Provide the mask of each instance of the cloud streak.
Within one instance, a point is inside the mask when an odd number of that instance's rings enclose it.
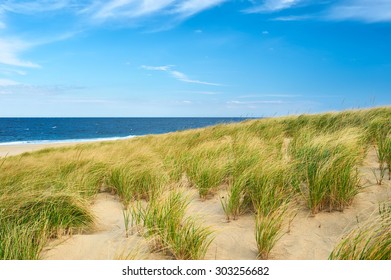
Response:
[[[5,87],[18,85],[18,82],[8,79],[6,79],[0,78],[0,87]]]
[[[245,12],[250,13],[263,13],[274,12],[290,8],[295,6],[299,3],[304,1],[302,0],[264,0],[262,4],[260,6],[259,4],[245,10]]]
[[[338,0],[326,6],[324,5],[320,5],[321,9],[317,12],[313,14],[296,14],[279,16],[273,19],[277,21],[291,21],[312,20],[335,21],[347,21],[345,20],[357,21],[366,23],[385,22],[391,22],[391,1],[387,0]],[[256,13],[255,12],[269,13],[292,8],[299,5],[304,6],[312,6],[319,5],[319,3],[303,0],[271,0],[269,1],[265,1],[263,5],[257,6],[250,9],[248,11]]]
[[[146,70],[155,71],[161,71],[169,73],[172,77],[182,82],[189,83],[206,85],[217,86],[222,86],[221,84],[208,82],[197,80],[192,79],[190,78],[185,74],[176,70],[172,70],[173,65],[157,66],[150,66],[142,65],[141,68]]]
[[[228,101],[227,104],[232,105],[254,105],[271,104],[281,104],[288,103],[280,100],[267,100],[249,101],[243,101],[231,100],[233,101]]]
[[[325,18],[331,20],[356,20],[370,23],[373,22],[391,22],[391,1],[387,0],[345,0],[333,6],[326,11]]]
[[[22,52],[32,47],[32,45],[21,40],[12,38],[0,38],[0,64],[3,64],[11,66],[23,67],[28,68],[40,68],[40,65],[34,63],[26,60],[24,60],[19,57]]]
[[[87,14],[93,19],[100,21],[116,20],[121,19],[140,19],[152,16],[159,17],[163,16],[170,17],[174,16],[178,19],[182,20],[208,9],[210,9],[229,0],[137,0],[111,0],[107,1],[92,1],[89,6],[83,9],[82,13]]]
[[[13,0],[9,0],[0,6],[0,8],[4,11],[15,13],[24,14],[34,14],[38,13],[51,12],[65,9],[73,7],[76,5],[77,1],[73,0],[59,0],[55,1],[51,0],[29,0],[25,1]]]
[[[176,6],[173,10],[174,13],[180,15],[180,17],[182,17],[186,18],[193,15],[208,9],[212,8],[225,2],[227,2],[227,0],[189,0],[185,1],[177,1],[177,5]]]

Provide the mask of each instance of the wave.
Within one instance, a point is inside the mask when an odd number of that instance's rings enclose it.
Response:
[[[130,136],[120,137],[114,137],[100,138],[72,139],[52,140],[34,140],[22,141],[6,142],[0,143],[0,146],[12,145],[16,145],[43,144],[49,144],[74,143],[93,142],[108,141],[123,140],[133,138],[139,136],[133,135],[128,135]]]

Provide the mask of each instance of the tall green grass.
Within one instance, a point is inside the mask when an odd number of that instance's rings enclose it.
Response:
[[[352,200],[359,190],[359,180],[357,170],[358,165],[363,157],[363,147],[360,139],[360,135],[359,131],[351,130],[347,130],[336,133],[317,135],[305,134],[294,139],[291,148],[292,155],[295,161],[296,171],[298,175],[297,187],[306,199],[308,206],[314,214],[322,210],[342,210],[351,203]]]
[[[377,176],[376,171],[374,172],[378,184],[381,185],[383,181],[387,168],[387,160],[390,156],[389,154],[390,150],[388,140],[391,135],[391,123],[390,118],[378,117],[373,120],[368,124],[367,129],[367,138],[371,141],[375,148],[377,155],[379,163],[379,176]]]
[[[343,240],[337,245],[330,255],[328,259],[347,260],[391,260],[391,206],[385,206],[380,208],[379,209],[379,215],[374,215],[364,224],[353,230],[345,236]]]
[[[252,209],[251,204],[251,200],[248,194],[248,190],[247,185],[249,173],[252,172],[248,170],[254,170],[254,166],[261,161],[265,159],[263,155],[269,154],[271,147],[267,147],[263,141],[253,136],[242,136],[235,136],[232,141],[230,154],[231,158],[228,166],[229,182],[227,194],[221,199],[221,203],[226,216],[227,220],[231,219],[236,220],[238,216],[247,212]]]
[[[288,209],[286,205],[284,205],[268,214],[269,215],[265,215],[259,210],[255,219],[256,223],[255,232],[255,236],[258,252],[258,259],[267,259],[270,253],[277,241],[281,238],[283,234],[282,229],[287,213]]]
[[[85,201],[77,195],[64,193],[49,193],[45,194],[36,193],[24,194],[20,193],[7,194],[0,196],[0,211],[1,215],[0,220],[0,259],[37,259],[48,238],[52,238],[67,233],[88,229],[93,224],[93,217],[89,210]]]
[[[391,137],[388,137],[385,141],[384,147],[385,151],[385,162],[387,163],[389,176],[389,180],[391,180]]]
[[[168,251],[176,259],[203,259],[210,244],[213,239],[211,236],[212,232],[207,227],[203,227],[192,218],[184,216],[188,202],[181,192],[175,191],[171,191],[167,196],[150,201],[146,207],[139,207],[135,215],[139,216],[135,219],[140,222],[145,230],[143,235],[152,240],[153,244],[155,250],[159,250]]]

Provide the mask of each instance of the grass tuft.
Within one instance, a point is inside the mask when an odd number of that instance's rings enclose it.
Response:
[[[379,215],[374,215],[363,225],[353,230],[345,236],[343,240],[337,245],[330,255],[328,259],[343,260],[391,260],[391,206],[384,206],[379,209]]]

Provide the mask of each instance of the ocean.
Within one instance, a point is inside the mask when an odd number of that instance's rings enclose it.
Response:
[[[244,118],[0,118],[0,145],[36,143],[75,142],[81,141],[112,140],[152,134],[159,134],[194,128],[199,128],[224,123],[238,122],[246,119]]]

